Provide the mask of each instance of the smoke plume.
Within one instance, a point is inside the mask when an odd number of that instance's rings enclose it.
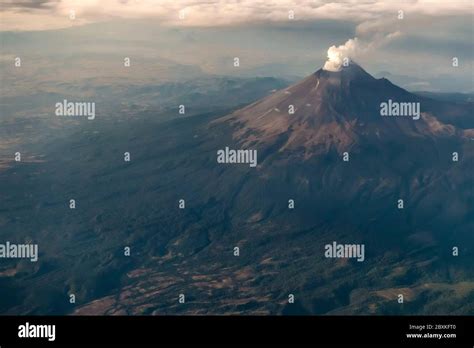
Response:
[[[359,39],[355,38],[347,41],[344,45],[337,46],[332,46],[328,49],[327,56],[328,59],[325,63],[323,69],[330,71],[340,71],[342,67],[345,60],[349,61],[354,58],[360,49]]]
[[[324,70],[333,71],[341,71],[345,61],[348,63],[352,60],[368,53],[373,53],[400,36],[402,32],[398,31],[390,32],[384,31],[379,22],[367,22],[357,27],[358,34],[362,34],[362,39],[356,37],[345,42],[345,44],[338,46],[331,46],[327,52],[327,60],[323,67]]]

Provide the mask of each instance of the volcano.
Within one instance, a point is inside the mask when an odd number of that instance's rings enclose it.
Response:
[[[253,146],[273,144],[285,138],[284,142],[280,145],[279,150],[295,150],[306,157],[327,152],[334,149],[341,153],[363,143],[374,145],[384,141],[406,141],[408,137],[421,139],[453,136],[460,137],[470,137],[472,133],[441,122],[432,114],[438,106],[436,102],[412,94],[394,85],[387,78],[376,79],[354,62],[336,72],[328,71],[321,69],[303,80],[289,87],[233,113],[217,122],[229,122],[238,129],[233,136],[245,146]],[[417,120],[401,117],[381,117],[381,104],[388,102],[398,104],[407,104],[418,103],[421,107],[421,119]],[[466,109],[460,112],[459,119],[470,117],[469,113]]]
[[[140,119],[114,123],[113,133],[107,124],[88,123],[78,132],[34,149],[40,155],[47,153],[47,166],[40,161],[1,172],[0,189],[4,193],[2,209],[16,217],[2,221],[12,241],[20,238],[49,241],[40,245],[40,256],[33,270],[27,266],[7,271],[15,276],[1,278],[3,297],[12,299],[0,303],[2,313],[49,314],[466,314],[474,311],[474,237],[474,165],[472,104],[441,101],[415,95],[383,79],[375,79],[354,62],[336,72],[319,70],[298,83],[275,92],[243,108],[170,121],[158,125]],[[256,166],[238,161],[219,161],[218,154],[224,150],[255,151]],[[419,105],[419,115],[383,116],[382,103]],[[70,196],[77,200],[77,210],[65,212]],[[75,293],[77,305],[70,306],[66,300],[68,291]],[[123,163],[123,150],[132,153],[132,162]],[[186,304],[178,302],[178,294],[186,294]],[[326,255],[327,246],[334,246],[331,258]],[[124,247],[130,247],[131,256],[123,256]],[[74,149],[65,157],[62,149]],[[355,258],[352,249],[362,253]]]
[[[296,196],[301,198],[306,211],[300,221],[301,226],[315,226],[327,218],[347,220],[352,212],[357,212],[356,220],[364,217],[370,221],[393,220],[389,229],[407,224],[406,228],[415,221],[440,221],[444,217],[467,213],[473,201],[472,179],[472,145],[473,129],[463,126],[472,115],[472,105],[443,104],[408,92],[385,79],[375,79],[357,64],[353,62],[337,72],[320,70],[291,86],[212,122],[209,127],[210,132],[228,131],[235,147],[258,150],[260,163],[255,174],[265,185],[255,182],[254,191],[265,197],[281,194],[280,198]],[[381,115],[381,105],[387,103],[416,104],[420,107],[418,117],[385,117]],[[403,198],[409,203],[410,213],[400,216],[400,211],[393,208],[398,200]],[[287,215],[287,210],[267,207],[278,219]],[[446,190],[465,188],[447,198]],[[245,192],[250,197],[242,202],[246,206],[253,193]],[[438,209],[436,213],[431,210],[434,204]],[[432,200],[438,193],[440,200]],[[459,223],[454,221],[449,230]],[[354,225],[360,225],[360,221],[354,221]],[[461,209],[452,208],[452,203]],[[391,234],[385,232],[386,239]]]

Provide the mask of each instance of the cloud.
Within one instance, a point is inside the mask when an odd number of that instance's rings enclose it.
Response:
[[[45,9],[53,7],[61,0],[53,0],[55,1],[49,0],[1,0],[2,10],[13,9],[19,11],[28,11],[38,9]]]
[[[306,0],[61,0],[1,0],[1,12],[2,17],[1,30],[36,30],[53,29],[89,23],[105,21],[115,18],[153,18],[165,25],[188,26],[217,26],[236,25],[255,22],[289,22],[290,12],[294,13],[294,20],[308,21],[322,19],[334,19],[366,24],[360,26],[359,31],[370,30],[370,26],[378,21],[396,18],[398,11],[402,10],[407,18],[421,15],[436,16],[449,16],[472,11],[472,0],[423,0],[413,1],[369,0],[365,1],[343,0],[338,1]],[[69,19],[70,12],[74,10],[75,18],[73,22]]]
[[[363,22],[356,27],[356,32],[357,36],[347,41],[342,45],[338,46],[331,46],[327,52],[327,60],[324,65],[323,69],[330,71],[340,71],[345,60],[349,61],[354,60],[362,56],[369,54],[376,54],[378,50],[394,40],[402,36],[402,32],[398,30],[399,25],[393,21],[399,21],[398,17],[394,20],[371,20]]]
[[[328,50],[327,55],[328,59],[323,67],[324,70],[333,71],[339,71],[342,67],[345,59],[349,60],[355,58],[357,52],[360,48],[359,42],[357,38],[355,38],[347,41],[344,45],[336,46],[331,46]]]

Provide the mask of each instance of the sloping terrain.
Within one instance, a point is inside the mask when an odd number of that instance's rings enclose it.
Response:
[[[354,63],[349,68],[335,73],[320,70],[298,83],[224,116],[214,113],[157,124],[138,119],[108,123],[90,122],[66,132],[53,141],[40,143],[23,151],[42,160],[17,163],[0,172],[2,239],[18,241],[31,240],[39,243],[40,260],[34,264],[27,261],[2,263],[0,282],[0,312],[6,314],[357,314],[470,314],[474,308],[473,278],[474,231],[474,136],[465,121],[472,112],[472,104],[447,103],[413,95],[384,79],[376,80]],[[216,151],[225,147],[258,150],[258,166],[254,169],[245,164],[221,164],[216,162]],[[324,245],[332,242],[365,244],[365,261],[324,258]],[[379,105],[388,99],[403,102],[421,102],[421,118],[380,116]],[[67,206],[71,197],[78,202],[74,211]],[[76,294],[76,305],[68,303],[70,292]],[[131,153],[131,162],[122,161],[125,150]],[[296,303],[288,304],[288,294],[295,294]],[[452,152],[459,152],[459,162],[452,162]],[[186,294],[186,303],[178,303],[179,294]],[[452,256],[452,247],[459,246],[459,256]],[[397,209],[398,199],[404,199],[404,209]],[[398,304],[397,294],[403,294],[406,302]],[[131,256],[124,256],[123,248],[131,247]],[[185,199],[185,209],[179,209],[178,200]],[[295,209],[288,209],[289,199],[295,200]],[[343,161],[343,152],[349,152],[350,161]],[[235,246],[240,247],[240,256],[233,256]],[[288,114],[289,105],[295,106],[295,114]]]

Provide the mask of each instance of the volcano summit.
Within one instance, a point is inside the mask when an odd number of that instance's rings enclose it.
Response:
[[[216,122],[230,122],[236,129],[234,137],[245,145],[254,144],[268,145],[280,142],[279,150],[294,150],[308,157],[312,154],[325,153],[334,148],[339,152],[348,151],[358,144],[366,143],[372,145],[380,144],[380,139],[404,142],[409,138],[413,139],[432,138],[451,135],[463,136],[463,130],[458,130],[451,125],[441,123],[433,116],[437,106],[436,102],[416,96],[394,85],[386,79],[376,79],[352,61],[347,67],[335,72],[321,69],[300,82],[252,104]],[[421,105],[422,118],[418,123],[410,119],[380,117],[384,114],[381,109],[384,102],[393,105]],[[467,108],[460,112],[460,118],[467,117],[468,112]],[[418,109],[418,118],[413,115],[415,120],[420,117]],[[454,107],[454,112],[459,111]]]

